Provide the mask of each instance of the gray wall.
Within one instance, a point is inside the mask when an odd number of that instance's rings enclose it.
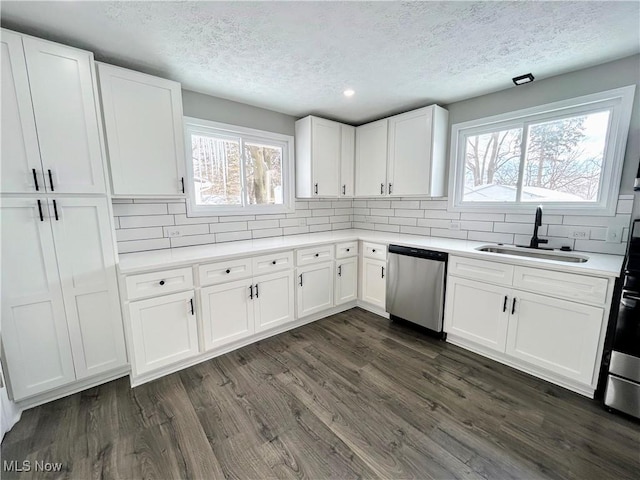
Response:
[[[294,125],[297,118],[292,116],[261,108],[183,89],[182,94],[184,115],[208,120],[289,135],[294,135]]]
[[[637,171],[640,154],[640,55],[636,55],[593,67],[541,80],[537,80],[525,86],[517,87],[454,103],[448,105],[450,125],[458,123],[512,111],[634,84],[636,85],[636,91],[621,183],[621,194],[633,193],[633,184]]]

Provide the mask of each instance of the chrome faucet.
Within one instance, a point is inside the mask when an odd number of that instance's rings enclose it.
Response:
[[[540,239],[538,236],[538,229],[542,224],[542,206],[537,206],[536,211],[534,225],[534,230],[532,238],[531,238],[529,247],[534,249],[538,249],[540,244],[547,244],[549,240],[545,239]]]

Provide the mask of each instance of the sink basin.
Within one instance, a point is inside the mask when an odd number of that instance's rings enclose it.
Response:
[[[507,255],[549,260],[572,263],[583,263],[588,261],[588,257],[576,254],[551,250],[535,249],[524,247],[511,246],[493,245],[484,245],[475,249],[479,251]]]

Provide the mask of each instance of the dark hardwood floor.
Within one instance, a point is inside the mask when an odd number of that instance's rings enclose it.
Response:
[[[63,462],[62,473],[2,473],[2,478],[125,478],[261,479],[266,478],[421,478],[543,479],[548,478],[603,479],[638,478],[640,471],[640,424],[608,413],[592,401],[446,343],[431,339],[401,324],[395,324],[360,309],[354,309],[252,345],[131,390],[126,378],[26,411],[2,444],[2,460]]]

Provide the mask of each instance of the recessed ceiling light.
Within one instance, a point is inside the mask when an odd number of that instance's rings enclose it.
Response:
[[[344,96],[349,97],[353,96],[355,93],[356,92],[352,89],[347,89],[343,91]]]
[[[534,76],[530,73],[524,75],[512,78],[513,83],[517,86],[532,82],[534,80]]]

